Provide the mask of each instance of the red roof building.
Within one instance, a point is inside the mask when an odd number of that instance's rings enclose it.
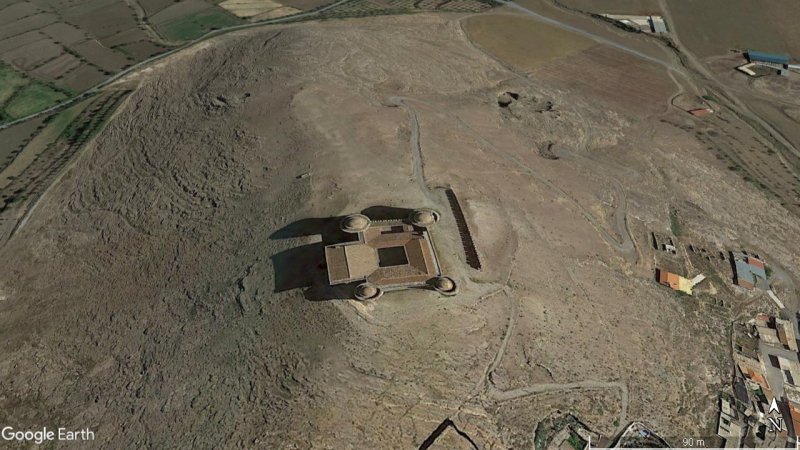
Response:
[[[699,117],[706,116],[714,112],[713,111],[713,110],[709,108],[700,108],[696,109],[690,110],[688,112],[694,116]]]

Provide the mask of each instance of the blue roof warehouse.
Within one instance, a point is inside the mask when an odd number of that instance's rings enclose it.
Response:
[[[763,62],[781,65],[787,65],[790,61],[790,57],[786,55],[775,54],[751,50],[747,50],[747,55],[748,59],[752,62]]]

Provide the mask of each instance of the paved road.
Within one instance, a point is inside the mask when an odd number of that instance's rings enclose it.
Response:
[[[339,0],[317,10],[292,15],[274,19],[270,19],[254,23],[238,25],[209,32],[197,39],[178,47],[140,62],[116,74],[79,95],[47,109],[13,121],[0,125],[0,130],[50,113],[78,102],[92,95],[101,89],[134,72],[152,63],[165,58],[206,40],[232,32],[252,28],[289,22],[311,18],[338,6],[354,0]]]

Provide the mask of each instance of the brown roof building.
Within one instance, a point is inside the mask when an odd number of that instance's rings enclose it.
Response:
[[[735,362],[745,378],[761,387],[767,395],[771,397],[771,388],[765,376],[766,369],[762,360],[758,357],[752,357],[735,351],[733,355]]]
[[[342,223],[342,231],[357,234],[358,240],[328,245],[325,250],[329,281],[331,285],[363,281],[363,285],[371,287],[369,292],[379,296],[385,290],[389,290],[430,285],[441,293],[455,292],[455,284],[450,278],[444,283],[439,263],[429,232],[427,228],[439,220],[439,214],[431,210],[416,210],[408,220],[371,221],[365,216],[357,214],[346,217]],[[449,287],[442,290],[440,286]]]
[[[658,275],[658,279],[659,283],[665,286],[669,287],[674,290],[680,290],[680,276],[676,274],[660,269]]]

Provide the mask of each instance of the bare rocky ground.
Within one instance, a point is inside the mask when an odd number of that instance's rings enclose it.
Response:
[[[688,210],[686,226],[712,241],[756,244],[796,278],[798,222],[764,193],[731,175],[694,136],[701,124],[666,107],[675,90],[666,77],[647,81],[663,84],[663,105],[606,103],[586,95],[577,84],[517,74],[469,44],[455,15],[419,15],[298,25],[230,35],[205,44],[124,81],[140,85],[70,171],[44,198],[23,229],[0,252],[0,421],[21,428],[42,425],[94,428],[98,445],[115,448],[216,447],[261,448],[408,448],[430,443],[441,448],[530,448],[535,423],[557,410],[573,412],[599,431],[610,434],[631,419],[644,419],[665,436],[697,435],[713,425],[716,394],[728,378],[726,317],[712,314],[655,284],[644,252],[648,230],[669,231],[669,206]],[[371,305],[340,299],[320,286],[324,278],[318,234],[328,218],[378,205],[406,208],[432,205],[446,214],[434,234],[443,267],[461,283],[461,294],[450,300],[426,291],[390,293]],[[431,187],[452,186],[463,204],[485,269],[468,269],[442,192]],[[414,177],[411,114],[419,121],[424,180]],[[448,417],[455,423],[434,440],[426,440]],[[520,97],[502,108],[496,99],[509,90]],[[388,100],[403,96],[406,108]]]

